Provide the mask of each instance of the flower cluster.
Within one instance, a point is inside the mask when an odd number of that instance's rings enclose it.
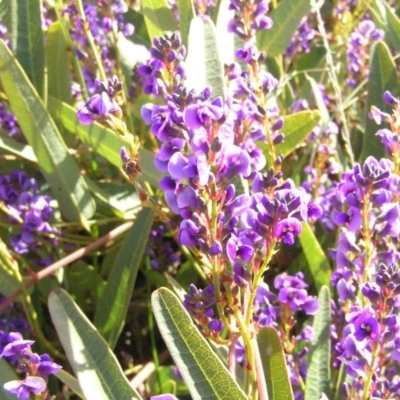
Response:
[[[383,96],[385,103],[393,108],[393,111],[391,115],[386,112],[380,110],[376,107],[372,106],[369,116],[372,119],[379,125],[383,122],[389,124],[390,129],[384,128],[377,131],[376,135],[382,137],[381,141],[384,145],[386,151],[393,161],[395,165],[394,170],[399,172],[400,162],[400,100],[394,96],[390,91],[386,91]]]
[[[347,84],[350,88],[355,88],[360,81],[368,76],[369,72],[368,63],[370,46],[375,41],[381,40],[384,36],[384,31],[376,27],[373,21],[369,20],[365,20],[360,22],[359,26],[353,31],[349,39],[347,47],[347,52],[348,64],[347,68],[350,77],[346,80]]]
[[[344,329],[342,339],[336,346],[337,359],[346,366],[347,374],[355,379],[344,384],[345,399],[352,399],[365,398],[366,393],[375,398],[397,398],[400,394],[400,376],[397,371],[400,363],[400,323],[398,315],[400,303],[400,274],[397,266],[381,264],[376,277],[375,282],[362,285],[361,290],[365,306],[353,305],[346,316],[347,325]]]
[[[21,254],[37,251],[43,243],[47,242],[53,245],[57,244],[56,236],[58,231],[52,227],[49,222],[53,214],[53,209],[50,203],[51,199],[49,196],[40,194],[38,184],[34,178],[30,178],[24,171],[14,171],[9,174],[0,176],[0,205],[2,205],[3,211],[7,213],[11,222],[21,224],[21,233],[11,237],[10,241],[13,248],[16,253]]]
[[[316,30],[311,27],[310,26],[307,18],[306,17],[302,19],[298,28],[291,40],[291,42],[285,51],[285,55],[293,57],[296,54],[309,53],[311,49],[311,44],[316,35]]]
[[[75,53],[78,58],[84,64],[82,69],[87,87],[90,93],[96,90],[95,83],[96,73],[97,67],[93,58],[89,56],[91,53],[90,45],[87,35],[87,30],[89,29],[95,43],[100,48],[100,55],[105,67],[106,73],[110,75],[114,74],[115,70],[115,53],[114,46],[117,41],[118,34],[129,36],[133,34],[134,28],[132,24],[124,22],[124,15],[128,9],[125,1],[121,0],[113,1],[105,0],[99,1],[96,5],[89,2],[83,2],[83,11],[84,15],[80,14],[79,10],[75,4],[71,4],[65,7],[63,13],[69,17],[71,22],[71,37],[75,45]]]
[[[224,326],[220,319],[215,318],[215,313],[213,307],[215,305],[216,301],[214,290],[214,286],[210,285],[203,289],[196,288],[195,285],[191,284],[183,302],[184,306],[189,313],[197,322],[202,329],[204,335],[208,336],[213,334],[217,336],[224,328]]]
[[[5,346],[0,354],[0,358],[9,357],[17,358],[17,369],[26,377],[22,380],[10,381],[3,385],[4,389],[16,395],[18,399],[24,400],[28,400],[32,394],[41,394],[45,395],[47,392],[47,380],[49,375],[59,372],[63,367],[53,362],[50,357],[46,354],[39,355],[31,351],[31,345],[35,342],[31,340],[24,340],[22,336],[19,332],[12,332],[8,334],[8,344]]]
[[[113,120],[114,117],[121,120],[122,112],[116,100],[122,89],[122,84],[115,75],[112,79],[108,79],[107,84],[99,80],[95,80],[94,87],[94,94],[86,101],[85,105],[78,110],[77,115],[79,122],[85,125],[88,125],[95,121],[104,121]]]

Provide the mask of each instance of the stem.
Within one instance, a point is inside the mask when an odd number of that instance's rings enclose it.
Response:
[[[59,269],[64,267],[77,260],[89,253],[93,250],[103,245],[109,241],[112,240],[131,228],[133,222],[128,222],[116,228],[97,240],[93,242],[85,247],[74,252],[69,255],[36,273],[33,278],[24,285],[24,289],[27,289],[35,285],[36,282],[54,273]],[[5,302],[0,305],[0,315],[4,312],[6,308],[20,296],[23,292],[22,288],[12,294]]]
[[[256,289],[258,288],[260,279],[267,269],[270,261],[274,253],[274,249],[276,244],[276,239],[274,238],[268,248],[268,252],[260,268],[257,272],[254,277],[250,295],[247,304],[246,311],[245,324],[249,326],[252,315],[254,301],[256,293]]]
[[[74,46],[69,33],[68,29],[66,28],[64,19],[61,16],[59,10],[63,10],[63,5],[62,0],[58,0],[58,7],[55,7],[55,11],[57,16],[57,19],[60,24],[64,37],[67,43],[68,48],[70,52],[73,52]],[[83,98],[87,98],[88,96],[85,80],[83,74],[82,69],[78,61],[77,57],[72,56],[72,62],[74,66],[75,72],[77,74]]]
[[[83,5],[81,0],[76,0],[76,3],[78,11],[83,23],[83,27],[91,49],[97,65],[101,80],[107,83],[107,77],[102,63],[101,58],[99,53],[88,23],[84,10]]]
[[[316,14],[318,26],[319,31],[323,40],[324,46],[326,50],[326,57],[328,69],[328,73],[334,90],[337,106],[339,110],[339,114],[341,118],[342,128],[342,136],[344,143],[345,150],[349,159],[350,166],[354,166],[354,157],[353,152],[351,148],[350,136],[347,124],[346,117],[343,106],[341,90],[339,84],[333,59],[324,24],[320,10],[321,2],[319,3],[315,0],[311,0],[311,3],[313,10]]]
[[[375,371],[374,364],[375,366],[375,361],[377,358],[379,351],[379,341],[377,341],[374,347],[374,350],[372,354],[372,358],[371,363],[367,377],[366,381],[365,379],[364,389],[363,393],[362,400],[366,400],[370,399],[369,393],[370,394],[372,378]]]

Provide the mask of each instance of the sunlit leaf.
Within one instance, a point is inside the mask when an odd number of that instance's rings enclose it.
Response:
[[[269,400],[294,400],[284,353],[281,340],[276,330],[271,327],[263,327],[259,332],[257,338],[258,345],[267,387]]]
[[[76,377],[87,400],[122,400],[141,399],[140,395],[130,386],[115,356],[108,347],[105,341],[67,293],[62,289],[57,289],[50,294],[48,304],[51,317],[65,352]]]
[[[187,62],[187,71],[188,87],[193,88],[199,92],[203,90],[207,85],[211,86],[213,98],[220,96],[225,99],[225,86],[223,72],[223,67],[218,52],[215,27],[211,19],[204,17],[197,17],[192,20],[189,35],[189,44]]]
[[[305,400],[309,400],[320,399],[323,393],[330,398],[330,381],[331,377],[330,370],[330,363],[331,345],[330,340],[331,320],[330,297],[330,292],[328,287],[322,286],[320,290],[318,299],[319,303],[319,309],[317,313],[314,317],[313,330],[313,339],[310,347],[305,396]]]
[[[84,396],[81,388],[77,379],[64,370],[63,369],[54,375],[56,376],[56,377],[66,385],[67,385],[69,389],[82,398],[84,398]]]
[[[309,224],[304,222],[302,226],[302,231],[299,237],[300,242],[305,256],[307,260],[310,271],[314,279],[314,283],[319,290],[323,285],[329,286],[330,284],[331,271],[329,262],[326,255],[323,250]]]
[[[316,110],[305,110],[294,114],[288,115],[283,117],[284,121],[283,127],[280,129],[284,134],[284,141],[280,143],[276,146],[276,150],[277,154],[281,154],[284,158],[291,153],[301,144],[305,141],[310,134],[312,130],[320,120],[320,113]]]
[[[246,399],[246,396],[232,377],[229,372],[193,323],[189,315],[183,307],[179,299],[169,290],[165,288],[160,288],[153,293],[152,298],[153,311],[163,338],[178,368],[188,387],[193,399]]]
[[[4,136],[1,133],[0,138],[0,148],[6,150],[10,153],[16,155],[25,159],[29,161],[37,163],[37,159],[31,146],[18,142],[11,138]]]

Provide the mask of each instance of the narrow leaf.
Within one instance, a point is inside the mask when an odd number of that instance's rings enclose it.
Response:
[[[1,135],[0,138],[0,148],[4,149],[13,154],[23,158],[29,161],[37,163],[37,159],[31,146],[18,142],[11,138]]]
[[[138,214],[134,224],[126,237],[116,258],[105,288],[97,305],[95,314],[94,323],[110,346],[113,349],[124,326],[125,320],[135,283],[138,270],[141,264],[143,255],[146,249],[149,233],[153,223],[153,211],[148,208],[143,208]]]
[[[263,327],[260,331],[257,337],[257,341],[267,386],[269,400],[293,400],[294,398],[290,382],[281,340],[276,330],[271,327]]]
[[[314,233],[308,223],[303,223],[302,227],[302,231],[299,237],[300,242],[305,256],[307,260],[311,273],[314,279],[315,284],[318,290],[324,285],[329,286],[330,284],[331,271],[329,262]]]
[[[371,4],[371,9],[370,7],[371,14],[377,27],[385,31],[385,35],[384,39],[387,44],[395,50],[398,51],[400,50],[400,19],[392,9],[387,3],[380,0],[374,0]]]
[[[305,397],[305,400],[309,400],[320,399],[323,393],[330,399],[330,355],[331,351],[330,336],[331,319],[330,300],[330,292],[328,287],[322,286],[318,297],[319,303],[319,309],[314,318],[313,328],[314,336],[310,348]]]
[[[67,47],[67,43],[64,36],[61,25],[58,21],[49,26],[47,34],[46,43],[47,82],[48,95],[65,102],[69,104],[72,102],[71,89],[71,83],[70,64]]]
[[[390,51],[384,42],[378,42],[373,45],[372,54],[370,61],[370,68],[367,88],[368,92],[365,120],[365,130],[361,160],[365,160],[369,156],[373,156],[378,159],[384,157],[384,147],[379,136],[376,136],[376,132],[383,127],[377,125],[374,120],[369,119],[368,114],[372,105],[377,106],[382,112],[392,113],[392,108],[383,101],[383,94],[388,89],[393,95],[398,97],[400,94],[400,84],[398,78],[395,64],[391,56]]]
[[[185,381],[194,400],[201,399],[246,399],[246,396],[232,377],[229,372],[193,323],[190,317],[177,297],[169,289],[161,288],[153,292],[152,299],[153,311],[163,338],[177,366]]]
[[[185,47],[188,48],[188,42],[190,26],[192,20],[195,16],[195,11],[194,7],[193,0],[178,0],[179,15],[179,19],[180,31],[182,42]]]
[[[134,188],[130,183],[125,186],[108,182],[96,182],[85,176],[85,181],[88,187],[96,201],[97,207],[96,209],[98,214],[112,215],[124,219],[134,217],[134,210],[141,206],[141,202],[137,193]]]
[[[48,305],[51,317],[67,357],[76,376],[87,400],[122,400],[141,399],[140,395],[130,386],[115,356],[108,347],[105,341],[67,293],[62,289],[56,289],[49,296]]]
[[[10,381],[17,380],[19,380],[19,378],[5,359],[1,358],[0,361],[0,399],[5,400],[15,400],[15,395],[14,395],[9,392],[4,390],[3,387],[4,384]]]
[[[283,117],[284,123],[281,130],[284,135],[284,141],[276,146],[276,153],[285,157],[292,153],[295,149],[305,141],[310,134],[312,130],[320,120],[320,115],[318,111],[314,110],[307,110]],[[264,149],[266,147],[260,142],[260,147]]]
[[[8,297],[21,287],[13,272],[14,270],[18,268],[17,262],[12,256],[4,242],[0,238],[0,293],[6,297]]]
[[[45,56],[41,15],[41,0],[11,0],[12,22],[12,46],[15,56],[25,72],[41,98],[43,98],[44,92],[44,82]]]
[[[85,218],[90,218],[94,213],[94,203],[76,163],[68,151],[53,120],[49,116],[42,102],[18,63],[4,42],[0,40],[0,77],[5,92],[8,96],[11,108],[19,123],[24,136],[32,147],[38,160],[40,168],[51,188],[54,196],[58,201],[62,214],[68,221],[80,221],[85,226]]]
[[[120,156],[120,151],[121,147],[126,147],[129,151],[131,145],[129,140],[115,135],[112,130],[104,127],[100,124],[96,122],[90,125],[83,125],[78,122],[76,115],[76,110],[68,104],[58,101],[57,99],[51,98],[49,102],[48,108],[54,119],[58,121],[62,126],[70,132],[78,136],[83,142],[88,144],[99,154],[116,167],[121,168],[122,164]],[[143,178],[156,188],[162,176],[158,170],[154,166],[153,161],[154,155],[149,151],[145,149],[139,149],[140,161],[140,165],[142,169]]]
[[[141,0],[142,12],[144,16],[147,29],[151,42],[156,37],[163,35],[165,31],[169,31],[174,32],[178,30],[178,28],[170,8],[166,0]]]
[[[273,25],[271,29],[258,31],[257,40],[257,44],[260,51],[266,51],[269,57],[275,57],[283,53],[290,43],[291,39],[298,28],[301,20],[311,9],[311,4],[310,0],[282,0],[276,9],[270,15],[273,21]]]
[[[219,57],[217,44],[215,27],[212,21],[207,17],[197,17],[192,20],[189,35],[189,44],[187,62],[187,72],[188,86],[199,92],[203,90],[207,85],[211,86],[213,97],[221,96],[224,100],[225,96],[225,89],[223,71],[223,67]]]
[[[321,118],[321,122],[324,124],[328,123],[330,119],[328,110],[322,96],[321,91],[317,83],[314,78],[313,79],[310,75],[306,74],[306,78],[307,78],[311,86],[312,92],[313,93],[316,105],[317,106],[320,113]]]
[[[61,381],[70,389],[81,398],[84,398],[84,395],[77,379],[68,373],[64,370],[60,370],[59,372],[54,375]]]

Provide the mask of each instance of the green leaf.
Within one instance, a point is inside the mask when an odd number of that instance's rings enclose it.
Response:
[[[223,70],[223,66],[219,57],[217,44],[215,27],[212,21],[207,17],[196,17],[191,21],[189,36],[189,42],[187,62],[187,69],[188,87],[193,88],[200,93],[207,85],[211,86],[213,98],[220,96],[225,99],[225,88]]]
[[[77,379],[64,370],[61,370],[54,375],[61,381],[70,389],[76,394],[82,398],[84,398],[84,396],[81,388]]]
[[[193,399],[246,399],[246,396],[232,377],[229,372],[193,323],[190,317],[177,297],[169,289],[161,288],[152,293],[152,301],[153,311],[163,338],[183,378],[189,389]]]
[[[322,286],[318,297],[319,305],[319,309],[314,318],[313,328],[314,336],[310,347],[309,362],[306,385],[305,400],[309,400],[320,399],[323,393],[330,399],[330,355],[331,351],[330,334],[331,321],[330,294],[328,287]]]
[[[1,133],[0,138],[0,147],[6,150],[11,153],[23,158],[29,161],[37,163],[37,159],[31,146],[18,142],[10,137],[4,136]]]
[[[49,26],[47,34],[46,43],[47,80],[48,95],[65,102],[69,104],[72,102],[70,64],[67,47],[67,43],[64,36],[61,25],[58,21]]]
[[[312,275],[314,279],[315,284],[318,290],[324,285],[329,286],[330,284],[331,270],[329,262],[325,254],[313,232],[309,224],[305,222],[302,225],[302,231],[299,236],[299,238],[304,254],[306,258]]]
[[[179,17],[179,21],[181,38],[183,44],[187,49],[188,47],[189,34],[190,26],[191,22],[195,16],[195,12],[194,5],[192,0],[178,0]]]
[[[271,29],[259,31],[257,35],[257,43],[259,51],[266,51],[269,57],[275,57],[281,54],[285,51],[298,27],[302,18],[311,10],[311,4],[310,0],[282,0],[277,7],[270,15],[273,21],[273,25]]]
[[[123,185],[106,182],[95,182],[86,176],[84,176],[86,184],[87,182],[88,187],[96,201],[97,206],[96,209],[97,214],[109,216],[116,216],[122,219],[132,218],[141,204],[138,194],[131,183]]]
[[[35,152],[40,168],[52,190],[53,196],[57,199],[63,216],[69,221],[79,221],[85,226],[85,218],[91,218],[95,210],[93,201],[77,165],[66,147],[54,122],[48,114],[41,100],[16,60],[4,42],[0,40],[0,76],[3,88],[9,99],[11,108],[19,123],[24,136]]]
[[[65,273],[65,278],[68,283],[69,291],[70,295],[73,296],[74,300],[83,312],[90,312],[93,308],[93,301],[99,298],[105,287],[105,283],[99,274],[96,268],[82,260],[79,260],[68,266]]]
[[[44,87],[45,55],[41,15],[41,0],[11,0],[12,22],[12,46],[13,52],[19,63],[42,99],[44,95]]]
[[[87,400],[122,400],[141,399],[140,395],[130,386],[115,356],[108,347],[105,341],[67,293],[62,289],[56,289],[49,296],[48,305],[51,317],[69,362]]]
[[[377,27],[385,31],[385,35],[384,39],[387,44],[391,47],[398,52],[400,49],[400,19],[392,9],[387,3],[380,0],[376,0],[372,2],[370,10],[375,23]]]
[[[12,256],[4,242],[0,238],[0,293],[7,297],[8,297],[20,288],[20,285],[13,272],[18,268],[17,262]]]
[[[10,393],[11,392],[6,391],[3,389],[3,385],[7,382],[15,380],[20,380],[14,371],[5,359],[1,358],[0,359],[0,399],[3,400],[15,400],[16,396]]]
[[[312,92],[314,96],[315,102],[317,106],[320,113],[321,119],[322,124],[326,124],[329,122],[330,118],[328,110],[326,105],[323,99],[320,88],[319,88],[317,83],[314,78],[313,78],[307,74],[306,73],[306,77],[309,82],[311,86]]]
[[[384,147],[379,136],[376,136],[376,131],[382,128],[377,125],[374,120],[369,119],[368,114],[373,104],[382,111],[391,114],[392,108],[383,101],[383,94],[388,89],[393,95],[398,97],[400,94],[400,84],[398,78],[395,64],[391,56],[390,51],[384,42],[378,42],[373,45],[372,54],[370,61],[370,69],[367,88],[368,93],[365,120],[365,130],[362,153],[360,157],[362,162],[369,156],[373,156],[378,159],[382,158],[385,154]]]
[[[259,349],[267,386],[269,400],[290,400],[294,399],[290,382],[281,340],[276,330],[271,327],[263,327],[260,331],[257,337],[257,341]]]
[[[51,98],[48,105],[48,108],[54,119],[70,132],[76,135],[85,143],[89,144],[95,152],[99,154],[116,167],[121,168],[122,164],[120,156],[120,151],[121,147],[126,147],[130,152],[131,148],[131,143],[129,140],[116,135],[112,130],[104,127],[100,124],[95,122],[90,125],[83,125],[78,122],[76,115],[76,110],[68,104],[58,101],[57,99]],[[154,167],[153,161],[154,155],[149,151],[145,149],[139,149],[140,160],[140,164],[142,171],[143,178],[156,188],[163,175]]]
[[[294,114],[283,117],[284,123],[281,130],[284,135],[284,141],[276,146],[276,153],[285,157],[292,153],[295,149],[305,141],[315,126],[316,126],[320,119],[320,115],[318,111],[314,110],[305,110]]]
[[[147,29],[150,38],[152,43],[154,38],[159,36],[163,36],[165,31],[169,31],[174,32],[178,30],[178,28],[170,8],[166,0],[141,0],[142,12],[144,16]]]
[[[109,344],[110,348],[114,348],[124,325],[126,316],[131,299],[136,280],[137,273],[142,261],[143,254],[145,252],[150,230],[153,223],[153,211],[148,208],[143,208],[138,214],[133,226],[127,235],[116,258],[105,288],[98,302],[94,319],[94,323]]]

